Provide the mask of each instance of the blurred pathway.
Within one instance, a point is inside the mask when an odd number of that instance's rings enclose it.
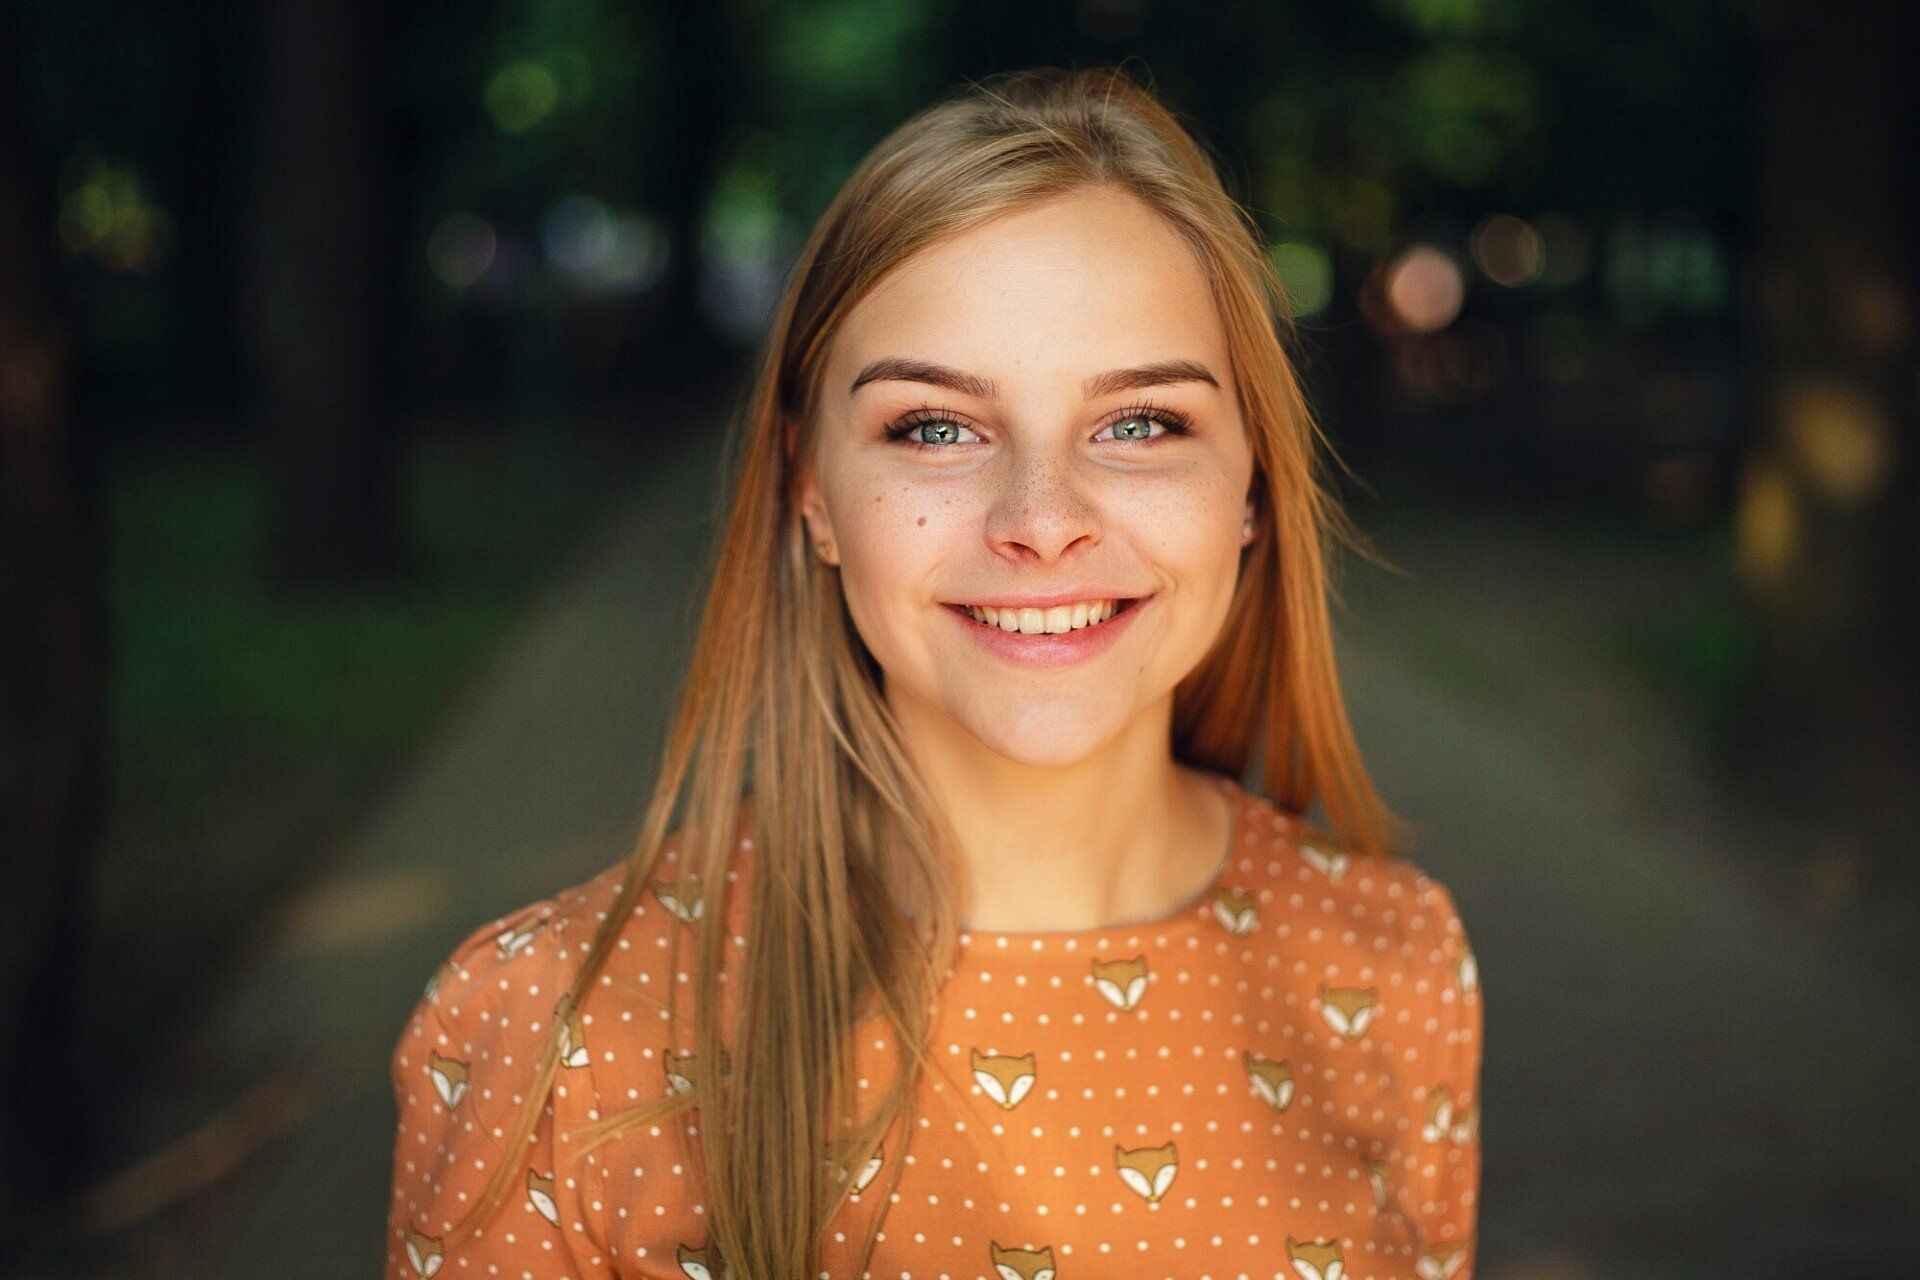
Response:
[[[1453,889],[1479,958],[1486,1012],[1482,1271],[1487,1280],[1555,1277],[1909,1277],[1920,1273],[1920,1109],[1912,1101],[1920,1026],[1912,996],[1760,890],[1754,864],[1785,861],[1778,845],[1801,836],[1773,816],[1744,812],[1709,789],[1700,750],[1661,703],[1627,679],[1605,650],[1621,616],[1720,589],[1695,568],[1495,521],[1446,517],[1444,525],[1411,518],[1377,541],[1407,578],[1356,572],[1342,667],[1359,732],[1388,795],[1428,832],[1414,859]]]
[[[303,1121],[249,1158],[234,1176],[128,1234],[127,1260],[106,1274],[332,1280],[380,1274],[394,1119],[387,1061],[426,979],[458,939],[490,918],[586,878],[621,856],[654,765],[694,624],[691,570],[702,561],[718,465],[718,419],[690,425],[654,474],[644,476],[557,584],[540,599],[351,837],[321,863],[333,870],[269,930],[270,941],[193,1050],[170,1094],[208,1112],[288,1063],[308,1069],[312,1094]]]
[[[1440,526],[1380,539],[1412,581],[1353,570],[1355,627],[1343,619],[1343,668],[1360,733],[1386,795],[1431,832],[1414,859],[1453,889],[1479,956],[1487,1007],[1483,1279],[1843,1275],[1858,1280],[1912,1274],[1912,1238],[1900,1234],[1919,1208],[1912,1002],[1742,888],[1739,816],[1720,812],[1691,779],[1698,762],[1659,711],[1582,648],[1581,611],[1609,608],[1547,547],[1526,564],[1514,528],[1459,533]],[[205,1039],[202,1066],[226,1092],[291,1059],[318,1069],[313,1111],[225,1181],[133,1235],[151,1266],[131,1274],[334,1279],[378,1274],[393,1124],[386,1060],[422,982],[457,939],[486,919],[590,875],[619,855],[681,671],[715,460],[699,451],[643,482],[597,544],[504,649],[462,707],[333,861],[337,871],[300,905]]]

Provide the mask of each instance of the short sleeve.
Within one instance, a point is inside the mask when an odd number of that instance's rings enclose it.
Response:
[[[590,1105],[591,1089],[563,1066],[502,1202],[463,1244],[452,1240],[452,1230],[478,1200],[483,1187],[506,1152],[506,1140],[532,1081],[536,1058],[565,987],[560,968],[540,957],[550,904],[535,904],[481,928],[460,944],[436,974],[407,1022],[391,1058],[392,1083],[398,1112],[387,1239],[386,1280],[426,1280],[430,1277],[510,1277],[514,1280],[612,1280],[615,1274],[589,1211],[598,1199],[596,1168],[556,1156]]]
[[[1446,887],[1421,875],[1408,916],[1406,937],[1410,970],[1424,980],[1412,983],[1413,1016],[1398,1066],[1404,1123],[1393,1180],[1399,1187],[1401,1210],[1411,1222],[1416,1273],[1423,1280],[1470,1280],[1475,1265],[1480,1171],[1480,1079],[1483,1023],[1477,964],[1461,919]]]

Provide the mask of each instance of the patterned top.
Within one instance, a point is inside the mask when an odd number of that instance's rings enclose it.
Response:
[[[1291,812],[1217,774],[1234,810],[1230,856],[1196,902],[1155,922],[1065,932],[968,932],[934,1010],[934,1061],[904,1153],[891,1134],[826,1233],[822,1277],[852,1280],[872,1215],[882,1215],[867,1277],[1287,1277],[1291,1280],[1469,1280],[1475,1257],[1481,1007],[1474,957],[1449,892],[1410,862],[1352,858]],[[719,1280],[719,1253],[709,1250],[693,1113],[647,1124],[571,1162],[568,1136],[588,1120],[690,1083],[661,993],[690,976],[667,969],[671,931],[691,928],[701,902],[697,877],[675,873],[673,841],[600,980],[571,1017],[556,1083],[509,1198],[477,1236],[450,1254],[440,1244],[498,1160],[546,1025],[620,884],[622,866],[481,927],[454,949],[406,1025],[391,1061],[398,1117],[385,1277]],[[862,1088],[894,1058],[884,1033],[858,1045]],[[743,909],[753,841],[741,838],[731,908]],[[891,1160],[906,1162],[889,1198]],[[730,910],[734,947],[745,918]]]

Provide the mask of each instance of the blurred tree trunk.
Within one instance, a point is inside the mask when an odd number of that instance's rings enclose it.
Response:
[[[83,1075],[74,1057],[82,956],[102,778],[105,685],[96,485],[71,398],[72,337],[57,298],[52,186],[49,166],[29,136],[13,59],[0,56],[0,365],[0,884],[0,1210],[0,1243],[56,1223],[93,1147],[80,1100],[71,1087]],[[19,48],[6,38],[6,16],[0,13],[0,51]]]
[[[391,102],[382,25],[395,12],[367,0],[269,0],[260,10],[259,120],[248,235],[249,267],[243,289],[255,394],[253,417],[274,469],[273,562],[279,580],[293,585],[384,580],[400,566],[399,442],[393,376],[400,264],[394,241]]]
[[[1810,816],[1828,819],[1841,857],[1911,855],[1920,795],[1920,654],[1916,444],[1916,232],[1916,118],[1915,7],[1907,0],[1779,0],[1766,12],[1760,220],[1761,432],[1741,485],[1736,542],[1743,579],[1763,622],[1760,700],[1745,738],[1751,775],[1761,786],[1799,797]]]
[[[669,46],[663,61],[671,79],[660,96],[672,109],[675,123],[663,133],[667,148],[659,158],[659,188],[665,200],[659,211],[669,238],[669,259],[664,287],[667,324],[653,342],[655,365],[664,372],[681,376],[714,366],[726,353],[726,341],[709,319],[700,300],[701,265],[700,248],[706,208],[736,133],[749,37],[738,4],[723,0],[668,0],[660,9],[660,24]]]
[[[247,35],[253,29],[237,0],[199,0],[172,8],[169,19],[180,23],[184,125],[195,144],[180,149],[172,182],[181,204],[177,221],[178,249],[174,272],[181,289],[181,307],[187,330],[183,347],[191,383],[182,398],[189,410],[226,440],[241,437],[247,426],[237,407],[245,363],[238,308],[233,304],[242,271],[236,253],[243,210],[241,169],[235,159],[244,139],[241,114],[247,105],[236,92],[236,67],[249,66]]]

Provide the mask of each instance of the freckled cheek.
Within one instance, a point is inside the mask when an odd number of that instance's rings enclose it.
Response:
[[[894,490],[867,493],[835,519],[849,545],[893,557],[912,557],[940,544],[942,539],[950,537],[963,516],[965,505],[949,497],[930,495],[917,487],[901,487]]]
[[[1142,492],[1117,505],[1111,518],[1160,570],[1172,577],[1176,586],[1203,587],[1217,576],[1234,570],[1240,514],[1221,491],[1209,486],[1170,486],[1153,492]]]
[[[925,607],[931,600],[940,565],[949,556],[959,534],[961,504],[915,491],[870,493],[835,520],[842,547],[842,580],[851,602],[858,600],[857,612],[875,621],[902,610],[911,612]]]

